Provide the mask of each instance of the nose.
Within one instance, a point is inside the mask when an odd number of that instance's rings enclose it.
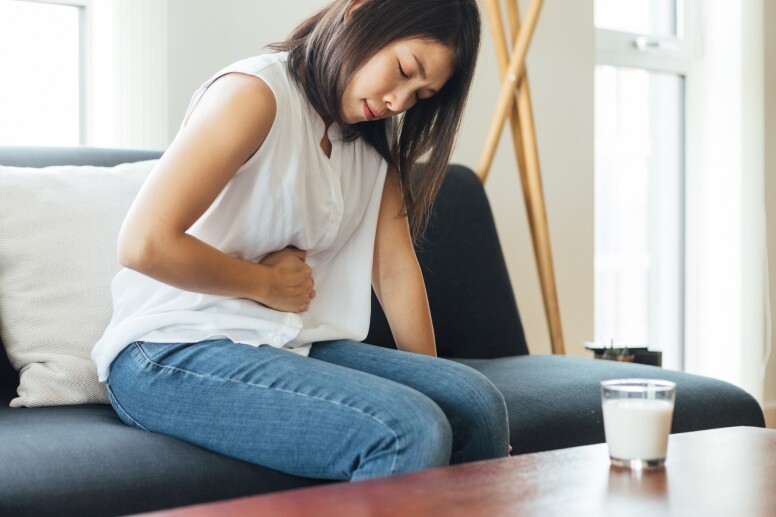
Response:
[[[387,96],[385,100],[388,108],[392,113],[397,114],[405,112],[415,104],[415,98],[414,91],[406,87],[401,88],[397,88]]]

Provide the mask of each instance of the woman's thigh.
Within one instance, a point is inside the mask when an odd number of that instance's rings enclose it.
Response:
[[[405,385],[426,395],[439,405],[450,422],[453,432],[453,463],[478,460],[506,456],[508,452],[509,430],[506,406],[503,396],[491,381],[471,367],[445,359],[390,349],[347,340],[314,343],[310,353],[310,357],[360,371]]]
[[[132,343],[113,362],[108,384],[113,406],[125,423],[188,441],[217,452],[296,475],[330,479],[361,479],[437,466],[449,463],[451,443],[449,424],[440,408],[424,395],[403,385],[348,368],[308,358],[281,349],[236,344],[224,339],[190,344]]]

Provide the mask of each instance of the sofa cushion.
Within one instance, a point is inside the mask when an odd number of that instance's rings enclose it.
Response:
[[[75,147],[40,147],[0,146],[0,165],[23,167],[43,167],[57,165],[89,165],[109,167],[124,163],[156,159],[162,155],[161,151],[148,151],[125,149],[91,148]],[[10,364],[5,353],[4,347],[0,338],[0,389],[7,387],[17,388],[19,382],[18,372]]]
[[[69,166],[30,168],[0,166],[0,316],[2,340],[11,363],[20,373],[18,396],[11,402],[12,406],[35,406],[100,402],[108,402],[104,386],[98,383],[95,368],[90,358],[91,348],[101,335],[111,316],[110,281],[119,268],[116,256],[116,240],[122,220],[145,177],[155,162],[151,160],[113,167]]]
[[[79,405],[38,408],[18,408],[0,407],[0,465],[8,467],[0,469],[0,513],[13,516],[78,515],[120,515],[320,484],[324,481],[296,477],[219,455],[175,439],[125,426],[108,405]],[[2,406],[6,406],[12,393],[6,390],[0,394]]]
[[[732,426],[749,426],[764,427],[763,413],[757,401],[743,390],[727,382],[647,365],[565,356],[529,356],[484,360],[458,360],[481,372],[497,386],[506,399],[510,424],[510,438],[515,454],[543,451],[605,442],[600,397],[600,381],[622,378],[649,378],[670,380],[677,383],[674,414],[671,433],[677,433]]]

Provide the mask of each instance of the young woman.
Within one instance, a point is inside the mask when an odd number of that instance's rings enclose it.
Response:
[[[438,358],[425,289],[413,248],[445,170],[470,85],[478,49],[480,24],[475,0],[337,0],[301,24],[285,42],[273,46],[277,52],[241,61],[219,72],[195,94],[178,135],[150,175],[126,217],[119,239],[119,257],[124,268],[113,281],[114,317],[92,354],[102,381],[107,381],[112,405],[125,424],[183,439],[214,451],[296,475],[332,479],[363,479],[507,455],[508,429],[504,398],[484,376],[465,366]],[[370,323],[370,287],[374,288],[389,321],[399,351],[362,344]],[[418,178],[410,178],[416,159],[427,153],[428,163]]]

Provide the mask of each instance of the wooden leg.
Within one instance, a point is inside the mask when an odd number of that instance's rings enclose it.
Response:
[[[522,65],[523,72],[511,92],[512,99],[507,108],[512,132],[514,150],[517,161],[540,281],[551,340],[552,352],[556,354],[565,354],[565,349],[559,311],[559,307],[540,170],[528,78]],[[511,63],[498,0],[488,0],[487,5],[500,72],[505,85],[509,82],[505,77],[514,61],[514,55]],[[525,28],[521,30],[517,0],[506,0],[511,37],[515,43],[514,48],[527,48],[526,43],[521,47],[521,37],[525,32]],[[480,177],[484,182],[493,159],[491,155],[482,159],[489,162]],[[491,151],[486,144],[486,152],[495,153],[495,146]],[[495,118],[500,116],[498,112]]]
[[[518,33],[511,58],[505,72],[501,90],[498,98],[495,112],[477,170],[477,174],[485,181],[493,160],[502,129],[511,108],[514,104],[516,88],[525,69],[525,59],[530,41],[544,0],[531,0],[527,12],[526,22]],[[502,19],[499,13],[498,20]]]

